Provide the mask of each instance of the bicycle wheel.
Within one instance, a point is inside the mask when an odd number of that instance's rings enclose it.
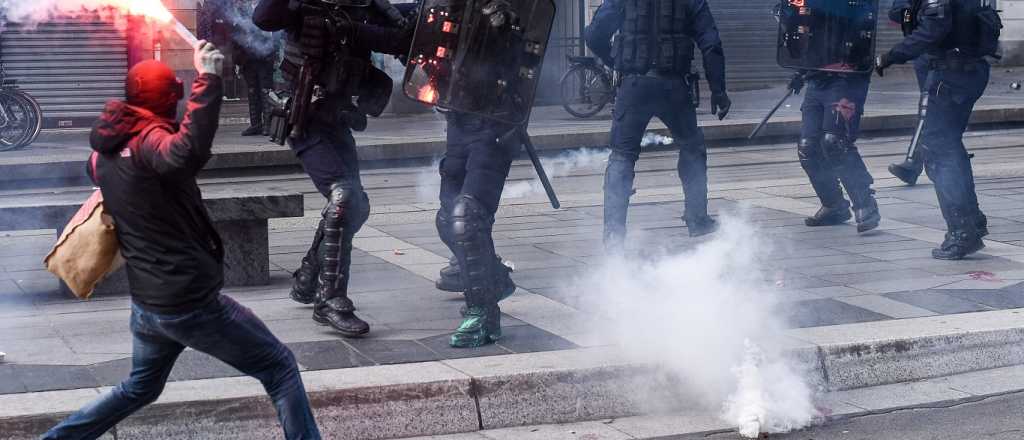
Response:
[[[613,97],[614,92],[610,83],[602,71],[596,67],[581,65],[575,65],[564,74],[560,82],[561,93],[563,108],[572,115],[579,118],[588,118],[600,112]]]
[[[28,125],[30,128],[30,135],[23,141],[22,148],[31,144],[39,137],[43,124],[43,116],[41,108],[37,100],[23,90],[18,90],[17,95],[28,104],[30,109],[32,110],[30,117],[28,120]]]
[[[26,145],[28,140],[33,137],[37,119],[35,110],[30,102],[15,92],[4,90],[0,92],[0,130],[0,151],[6,151],[18,149]]]

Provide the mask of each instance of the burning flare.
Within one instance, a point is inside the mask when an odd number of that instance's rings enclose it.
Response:
[[[41,22],[59,16],[74,16],[92,12],[113,9],[127,15],[144,16],[158,23],[171,26],[173,30],[187,42],[194,47],[198,41],[195,36],[176,19],[160,0],[8,0],[0,0],[0,10],[3,14],[0,18],[0,24],[7,22],[16,22],[30,24]]]
[[[436,103],[438,98],[436,90],[430,83],[426,84],[418,90],[417,97],[420,101],[431,103]]]

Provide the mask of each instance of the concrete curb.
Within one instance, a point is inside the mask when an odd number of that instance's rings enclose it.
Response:
[[[290,149],[275,144],[266,143],[258,145],[232,146],[231,151],[216,151],[204,170],[211,171],[251,168],[282,167],[298,167],[299,163]],[[0,181],[35,180],[44,175],[48,179],[81,178],[85,175],[81,154],[65,154],[41,158],[37,157],[20,163],[0,164]],[[441,137],[427,136],[422,140],[411,142],[369,142],[359,145],[360,161],[383,161],[430,158],[442,154],[446,145]],[[534,130],[531,137],[537,149],[551,151],[576,148],[607,146],[611,122],[600,128],[574,128],[572,132],[561,132],[556,129]],[[759,121],[750,119],[737,119],[722,121],[700,121],[705,137],[713,149],[715,142],[744,140]],[[917,125],[917,117],[914,113],[877,111],[866,115],[862,120],[861,127],[863,131],[909,130]],[[1024,107],[1009,105],[991,105],[975,109],[970,123],[982,125],[988,124],[1024,122]],[[800,129],[800,117],[780,117],[772,120],[760,135],[765,139],[798,136]],[[651,122],[650,131],[668,135],[668,130],[659,122]]]
[[[454,433],[515,426],[571,422],[632,416],[652,409],[652,401],[661,409],[678,408],[685,404],[673,391],[675,379],[659,369],[630,363],[612,346],[562,351],[463,359],[434,362],[306,372],[302,374],[324,432],[341,433],[348,439],[376,439]],[[1024,364],[1024,311],[1009,310],[791,330],[786,333],[791,345],[786,354],[803,361],[812,380],[818,380],[828,390],[846,390]],[[119,425],[116,433],[134,438],[279,438],[279,431],[273,411],[258,382],[247,378],[226,378],[169,383],[160,401]],[[0,439],[33,439],[63,416],[84,404],[106,389],[83,389],[0,396]],[[644,395],[643,402],[630,397]]]

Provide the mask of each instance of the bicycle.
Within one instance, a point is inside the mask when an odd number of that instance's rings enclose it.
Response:
[[[42,126],[42,111],[37,101],[18,87],[15,79],[7,78],[1,65],[0,68],[0,152],[20,149],[27,146],[36,140],[40,133]]]
[[[560,81],[561,96],[563,108],[572,115],[578,118],[588,118],[597,114],[607,105],[613,102],[615,97],[614,78],[614,72],[609,68],[599,63],[595,57],[571,56],[567,56],[570,67],[562,77]]]

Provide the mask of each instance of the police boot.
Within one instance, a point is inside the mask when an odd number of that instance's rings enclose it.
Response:
[[[845,199],[839,205],[833,206],[822,206],[813,216],[805,218],[804,222],[806,226],[812,227],[838,225],[850,220],[852,216],[850,212],[849,204]]]
[[[868,194],[864,200],[860,202],[854,210],[858,233],[863,233],[874,229],[878,227],[881,219],[879,209],[876,201],[873,195],[873,190],[869,190]]]
[[[683,220],[687,227],[689,236],[692,237],[696,237],[705,235],[718,231],[719,226],[718,222],[709,215],[706,214],[694,217],[683,216]]]
[[[241,136],[251,136],[262,135],[264,127],[263,120],[262,102],[263,98],[256,89],[250,89],[248,96],[248,103],[250,126],[241,132]]]
[[[344,254],[350,254],[351,238],[347,240],[349,251],[340,253],[340,260],[337,267],[342,268],[339,272],[332,273],[328,263],[323,266],[319,279],[316,296],[317,302],[313,314],[313,320],[319,324],[331,326],[345,337],[358,337],[369,332],[369,324],[355,315],[356,308],[347,295],[347,288],[349,273],[350,256]],[[327,245],[320,248],[327,252],[334,252],[339,247]],[[341,247],[345,247],[346,243],[343,243]]]
[[[293,285],[290,295],[293,300],[302,304],[310,304],[314,302],[316,298],[316,292],[320,269],[319,249],[323,240],[324,234],[324,221],[321,220],[315,234],[313,242],[307,253],[303,258],[299,269],[293,272]]]
[[[933,258],[943,260],[958,260],[962,259],[966,256],[979,251],[985,247],[984,243],[977,230],[973,225],[964,222],[960,228],[952,228],[946,233],[944,242],[937,248],[932,250],[932,254]]]
[[[462,322],[452,335],[450,341],[450,346],[454,348],[473,348],[483,346],[495,342],[501,338],[502,334],[500,323],[501,312],[493,293],[476,290],[466,292],[466,306],[460,311],[463,318]]]
[[[979,238],[983,238],[989,234],[987,217],[979,211],[976,216],[976,222],[977,234]]]

